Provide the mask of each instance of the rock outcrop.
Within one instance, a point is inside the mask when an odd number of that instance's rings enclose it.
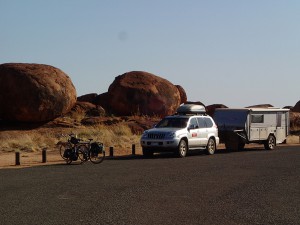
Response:
[[[254,105],[246,107],[244,108],[264,108],[275,107],[273,105],[269,104],[257,104],[259,105]]]
[[[77,101],[77,102],[73,108],[72,109],[70,113],[71,114],[76,114],[84,116],[93,117],[101,116],[105,116],[105,111],[101,106],[93,104],[89,102],[83,102]]]
[[[177,87],[167,80],[147,72],[137,71],[132,71],[116,77],[113,83],[111,84],[105,97],[108,101],[108,105],[110,110],[117,115],[132,115],[136,114],[145,115],[152,115],[163,116],[173,114],[181,103],[180,93]]]
[[[91,93],[89,94],[88,94],[77,97],[77,101],[80,102],[89,102],[94,104],[95,102],[96,96],[97,98],[97,93]]]
[[[178,85],[175,85],[177,88],[180,94],[180,100],[181,98],[180,103],[180,104],[188,102],[187,101],[187,96],[185,91],[182,86]]]
[[[51,120],[64,114],[70,111],[76,102],[76,90],[69,77],[64,72],[57,68],[48,65],[19,63],[7,63],[0,65],[0,118],[4,120],[28,122],[43,122]]]
[[[293,112],[300,112],[300,101],[298,101],[292,109]]]
[[[228,107],[222,104],[214,104],[206,106],[206,110],[207,114],[211,116],[212,118],[214,115],[214,113],[217,108],[228,108]]]

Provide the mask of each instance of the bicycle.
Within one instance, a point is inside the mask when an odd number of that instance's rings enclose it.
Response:
[[[67,164],[71,164],[73,162],[71,161],[76,161],[80,158],[80,164],[86,161],[90,160],[92,163],[97,164],[101,163],[104,160],[105,156],[105,152],[103,143],[99,142],[92,142],[93,139],[87,139],[90,141],[84,142],[83,140],[76,137],[75,134],[72,133],[67,135],[70,137],[68,138],[67,142],[63,142],[61,143],[60,152],[61,157],[65,160]]]
[[[65,160],[67,164],[71,164],[73,161],[77,161],[79,157],[80,163],[79,161],[80,164],[86,161],[86,155],[85,148],[82,146],[80,144],[81,139],[80,139],[75,136],[76,135],[72,133],[67,135],[70,137],[67,140],[67,142],[61,142],[60,145],[60,153],[61,157]],[[66,135],[61,135],[64,136]]]
[[[85,154],[85,161],[86,161],[90,160],[92,163],[97,164],[101,163],[104,160],[105,156],[105,151],[104,146],[102,142],[92,142],[93,139],[87,139],[90,141],[84,142],[80,142],[80,145],[81,149]]]

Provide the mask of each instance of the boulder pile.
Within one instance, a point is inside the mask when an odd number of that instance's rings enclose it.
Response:
[[[176,86],[167,80],[150,73],[141,71],[132,71],[116,77],[112,84],[109,87],[108,91],[96,97],[96,103],[104,107],[109,112],[118,115],[133,115],[137,114],[141,115],[158,116],[163,116],[175,113],[180,104],[186,102],[187,97],[183,88],[178,85]]]

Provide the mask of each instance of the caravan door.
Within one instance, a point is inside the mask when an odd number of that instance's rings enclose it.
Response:
[[[282,112],[277,112],[277,116],[276,131],[276,142],[278,143],[282,143],[286,138],[286,128],[287,124],[286,123],[287,119],[286,118],[287,114]]]

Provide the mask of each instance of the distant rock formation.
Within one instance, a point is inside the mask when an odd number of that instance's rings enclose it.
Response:
[[[214,104],[206,106],[206,110],[207,114],[211,116],[212,118],[214,115],[214,113],[217,108],[228,108],[228,107],[222,104]]]
[[[293,112],[300,112],[300,101],[298,101],[292,109]]]
[[[20,63],[7,63],[0,65],[0,118],[4,120],[28,122],[43,122],[51,120],[64,114],[70,111],[76,102],[76,90],[71,80],[64,72],[57,68],[48,65]]]
[[[88,94],[77,97],[77,101],[80,102],[89,102],[95,104],[95,100],[98,94],[96,93],[90,93],[92,94]]]
[[[83,102],[77,101],[77,102],[73,108],[72,109],[70,113],[71,114],[83,114],[84,116],[95,117],[99,116],[103,116],[105,115],[105,111],[101,106],[93,104],[89,102]]]
[[[167,80],[150,73],[141,71],[132,71],[116,77],[114,81],[110,86],[106,94],[102,95],[101,99],[106,103],[108,108],[113,113],[117,115],[132,115],[136,114],[145,115],[152,115],[163,116],[173,114],[176,110],[182,101],[178,87],[177,87]],[[184,101],[184,93],[182,90],[183,100]]]
[[[264,108],[275,107],[273,105],[269,104],[257,104],[259,105],[254,105],[246,107],[244,108]]]

